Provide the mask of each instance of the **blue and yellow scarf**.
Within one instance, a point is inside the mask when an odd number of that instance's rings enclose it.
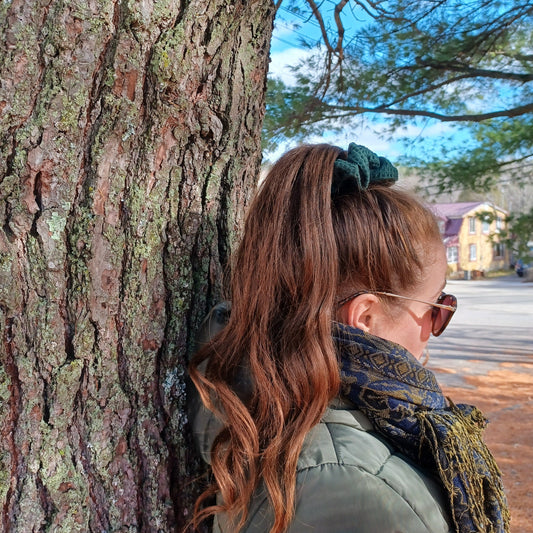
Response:
[[[449,498],[452,519],[457,533],[505,533],[509,531],[510,518],[499,470],[490,452],[482,440],[482,434],[486,421],[481,412],[473,406],[460,404],[455,405],[444,397],[433,373],[422,366],[410,353],[400,346],[351,327],[336,323],[332,332],[341,363],[341,394],[354,403],[371,421],[378,432],[414,461],[436,473],[440,478]]]

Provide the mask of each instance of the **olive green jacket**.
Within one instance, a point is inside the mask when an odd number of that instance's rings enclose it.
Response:
[[[452,533],[448,520],[448,507],[438,481],[415,465],[375,432],[369,420],[348,401],[337,399],[326,411],[321,421],[307,435],[300,454],[297,469],[295,517],[288,531],[292,533],[360,533]],[[221,426],[214,415],[197,402],[193,414],[193,431],[201,455],[209,464],[211,444]],[[253,498],[249,511],[249,517],[243,533],[268,533],[272,522],[272,514],[266,493],[260,489]],[[223,515],[215,520],[214,532],[234,533],[230,525],[225,524]]]

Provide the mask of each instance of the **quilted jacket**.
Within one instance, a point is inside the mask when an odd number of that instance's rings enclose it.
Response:
[[[326,411],[321,421],[306,436],[298,461],[295,516],[288,533],[360,533],[452,533],[448,518],[448,507],[438,480],[414,464],[375,432],[369,420],[346,400],[338,398]],[[212,413],[196,402],[192,412],[194,436],[203,458],[209,462],[211,444],[221,426]],[[272,522],[272,514],[265,491],[259,488],[253,498],[249,512],[249,517],[243,533],[268,533]],[[215,519],[214,532],[234,533],[221,515]],[[224,316],[215,312],[208,323],[210,335],[217,331]]]

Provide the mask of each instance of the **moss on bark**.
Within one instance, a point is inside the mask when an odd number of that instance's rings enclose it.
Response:
[[[57,1],[31,3],[16,0],[0,3],[0,7],[0,70],[0,194],[0,452],[0,528],[6,531],[173,531],[185,524],[198,488],[191,482],[202,469],[189,438],[186,411],[186,366],[199,320],[222,292],[222,272],[243,220],[243,213],[258,173],[268,47],[274,12],[271,1],[233,2],[214,0],[147,2],[100,0],[90,3]]]

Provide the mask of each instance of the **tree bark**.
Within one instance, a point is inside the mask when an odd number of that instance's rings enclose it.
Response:
[[[260,138],[274,7],[271,0],[10,0],[0,3],[0,504],[0,530],[7,532],[52,531],[56,532],[179,531],[187,521],[198,488],[194,481],[201,471],[188,435],[186,409],[186,361],[194,345],[194,333],[202,316],[222,292],[222,274],[259,171]]]

